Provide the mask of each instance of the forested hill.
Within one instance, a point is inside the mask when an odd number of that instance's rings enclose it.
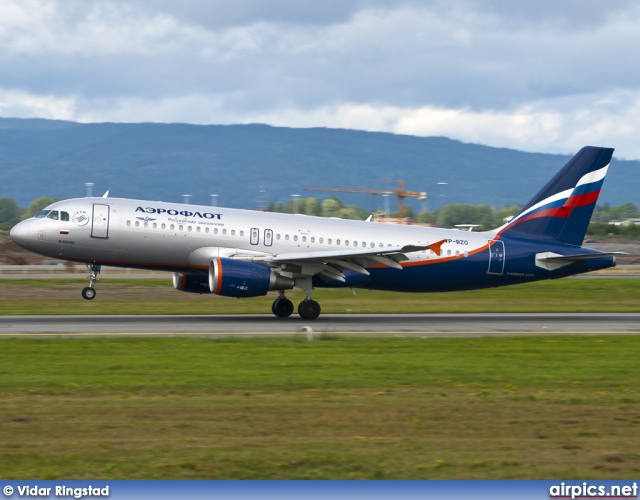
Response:
[[[258,200],[287,202],[292,194],[328,198],[332,193],[302,191],[306,186],[353,187],[387,189],[395,186],[394,179],[404,179],[406,189],[429,192],[429,209],[438,209],[445,203],[490,204],[497,208],[506,205],[523,204],[543,186],[567,160],[569,156],[529,153],[465,143],[440,137],[419,137],[338,129],[315,128],[299,129],[254,125],[125,124],[113,123],[82,124],[71,122],[36,119],[31,120],[0,118],[0,197],[14,198],[24,208],[35,198],[43,196],[62,198],[85,196],[84,182],[95,182],[94,195],[101,195],[109,189],[110,196],[181,202],[183,194],[191,194],[193,203],[210,204],[212,193],[219,194],[219,205],[242,208],[257,208]],[[639,161],[613,161],[599,201],[615,205],[630,202],[640,206]],[[382,198],[368,195],[348,195],[340,193],[341,200],[372,209],[383,205]]]

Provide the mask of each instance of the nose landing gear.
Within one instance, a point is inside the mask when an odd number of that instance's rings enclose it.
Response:
[[[101,264],[93,264],[91,265],[87,264],[87,268],[89,269],[90,273],[88,277],[90,280],[90,284],[82,290],[82,297],[86,300],[92,300],[96,297],[95,283],[99,280],[98,275],[101,269]]]

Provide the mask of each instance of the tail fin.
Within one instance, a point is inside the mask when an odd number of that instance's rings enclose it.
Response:
[[[549,239],[568,244],[581,246],[614,151],[612,148],[584,147],[541,189],[507,225],[500,230],[499,234],[539,239]]]

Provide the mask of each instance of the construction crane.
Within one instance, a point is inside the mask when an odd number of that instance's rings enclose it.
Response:
[[[427,200],[427,192],[421,192],[406,190],[404,188],[404,180],[397,180],[398,184],[398,189],[380,190],[353,188],[339,188],[317,187],[310,187],[304,188],[305,190],[322,191],[340,192],[363,193],[375,195],[395,195],[397,198],[397,209],[398,217],[400,218],[404,217],[404,198],[409,197],[415,197],[419,200]]]

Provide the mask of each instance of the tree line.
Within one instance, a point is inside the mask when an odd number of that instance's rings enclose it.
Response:
[[[405,216],[419,223],[428,223],[441,227],[452,228],[458,225],[467,224],[477,225],[479,230],[490,230],[501,226],[520,211],[521,206],[506,206],[497,209],[489,205],[481,205],[459,204],[451,203],[446,205],[439,210],[418,212],[412,207],[405,207]],[[271,202],[268,206],[267,211],[283,213],[298,213],[307,215],[360,220],[366,219],[372,212],[355,205],[344,205],[338,198],[332,197],[323,201],[313,198],[300,198],[290,200],[286,203],[278,202]],[[595,207],[588,233],[593,236],[611,236],[640,237],[640,226],[629,222],[618,225],[609,224],[610,221],[640,218],[640,211],[634,203],[626,203],[616,207],[605,203]],[[382,209],[373,210],[373,215],[385,215]],[[393,218],[397,217],[397,213],[393,212],[387,215]]]
[[[409,218],[418,223],[428,223],[442,227],[454,227],[458,224],[475,224],[481,226],[485,229],[490,229],[502,225],[508,217],[515,215],[521,208],[517,206],[506,207],[496,210],[489,205],[447,204],[441,210],[417,212],[412,206],[406,206],[404,210],[404,216]],[[346,219],[363,220],[371,215],[378,216],[385,216],[383,209],[377,209],[372,212],[355,205],[345,205],[336,197],[329,198],[322,201],[312,197],[291,200],[287,203],[273,202],[269,204],[267,211],[283,213],[297,213],[308,215],[327,217],[336,217]],[[395,212],[391,212],[388,217],[395,218],[399,215]]]
[[[440,227],[451,228],[461,224],[477,224],[479,230],[489,230],[500,226],[517,214],[521,207],[517,206],[508,206],[497,209],[489,205],[447,204],[439,210],[418,212],[412,206],[405,207],[405,216],[419,223],[429,223]],[[297,213],[314,216],[333,217],[345,219],[364,220],[372,214],[372,212],[356,205],[345,205],[336,197],[321,200],[312,197],[288,200],[288,203],[270,202],[266,211],[284,213]],[[618,225],[609,224],[610,221],[640,218],[640,212],[635,204],[631,203],[615,206],[606,203],[595,207],[588,233],[592,236],[618,235],[628,237],[640,237],[640,225],[625,223]],[[0,198],[0,230],[7,230],[20,221],[36,215],[46,206],[59,200],[57,198],[41,197],[33,200],[27,208],[20,208],[12,198]],[[372,215],[385,215],[382,209],[376,209]],[[388,217],[396,217],[397,213],[389,213]]]
[[[35,198],[27,208],[20,208],[12,198],[2,197],[4,198],[0,198],[0,230],[7,230],[22,220],[35,216],[46,206],[60,200],[56,198],[46,197]]]

